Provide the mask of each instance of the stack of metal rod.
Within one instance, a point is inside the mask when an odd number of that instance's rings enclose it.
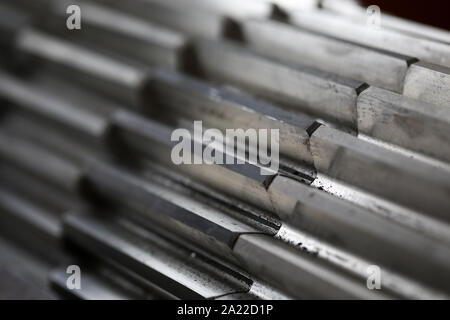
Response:
[[[450,297],[450,33],[383,14],[380,25],[368,26],[366,10],[352,1],[226,0],[1,0],[0,13],[0,298],[7,299],[362,299],[441,299]],[[194,120],[225,133],[227,129],[279,129],[279,171],[263,174],[261,164],[245,161],[240,164],[176,164],[171,160],[173,130],[182,127],[192,132]],[[81,8],[81,29],[67,28],[71,4]],[[70,287],[70,266],[79,266],[82,286]]]

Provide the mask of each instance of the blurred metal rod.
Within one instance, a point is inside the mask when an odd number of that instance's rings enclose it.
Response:
[[[4,75],[4,86],[0,81],[0,91],[5,90],[5,96],[18,106],[32,113],[36,113],[57,123],[68,125],[78,133],[95,142],[106,145],[112,140],[115,147],[124,147],[134,151],[136,156],[143,156],[177,172],[193,179],[199,178],[198,182],[225,194],[271,211],[272,205],[267,196],[266,187],[275,173],[267,175],[262,174],[265,168],[257,163],[253,163],[247,160],[238,158],[236,152],[230,153],[222,149],[222,154],[233,158],[233,164],[207,164],[193,165],[185,164],[175,165],[172,161],[171,156],[172,148],[177,142],[171,140],[172,128],[123,109],[113,109],[105,115],[97,114],[91,110],[80,108],[75,104],[66,103],[62,96],[59,100],[53,96],[50,104],[46,104],[47,99],[35,88]],[[310,182],[313,178],[305,174],[300,175],[294,171],[281,168],[284,174],[293,175]],[[185,137],[190,144],[199,143],[202,154],[205,147],[204,143],[190,137]],[[67,150],[69,158],[74,157],[83,162],[83,156],[79,154],[70,155],[70,150]],[[75,119],[91,118],[92,126],[84,122]],[[17,94],[10,94],[6,93],[12,87]],[[92,99],[90,105],[96,106],[99,102]],[[190,157],[199,157],[191,150]],[[6,155],[13,150],[5,150]],[[43,168],[34,168],[39,172]],[[76,117],[70,117],[66,115],[76,115]],[[19,158],[18,163],[25,160]],[[56,144],[55,138],[51,138]]]
[[[37,22],[43,25],[46,31],[54,33],[63,37],[67,40],[92,47],[98,50],[123,56],[129,61],[137,60],[150,65],[159,65],[174,69],[182,68],[187,39],[181,34],[167,29],[148,21],[113,10],[106,6],[97,5],[86,1],[63,1],[59,0],[51,2],[48,9],[52,15]],[[76,32],[60,27],[67,18],[66,8],[74,4],[80,6],[82,10],[82,29]]]
[[[49,277],[50,286],[65,298],[81,300],[121,300],[144,299],[157,299],[162,297],[145,291],[141,288],[132,285],[129,280],[125,278],[110,268],[83,263],[83,261],[76,261],[71,263],[80,267],[83,278],[81,288],[74,290],[69,289],[67,285],[67,279],[68,275],[66,271],[67,267],[63,266],[54,269],[50,272]]]
[[[436,41],[440,41],[445,43],[450,44],[450,35],[447,31],[424,24],[393,16],[385,12],[381,12],[381,27],[394,30],[401,33],[404,33],[419,37]],[[367,24],[367,8],[362,7],[357,1],[349,0],[321,0],[321,7],[326,10],[330,10],[343,16],[342,18],[349,18],[360,24]]]
[[[63,159],[31,143],[4,132],[0,130],[0,157],[15,166],[19,167],[24,170],[40,177],[45,177],[45,180],[57,187],[61,187],[69,191],[73,191],[77,189],[82,177],[82,171],[73,163]]]
[[[148,2],[160,3],[183,9],[189,9],[202,10],[208,12],[218,13],[239,19],[255,16],[260,17],[270,17],[274,9],[274,8],[271,2],[266,0],[250,0],[243,2],[239,0],[230,0],[225,2],[221,1],[199,0],[186,0],[182,1],[174,0],[151,0]]]
[[[173,244],[154,234],[131,229],[120,225],[102,221],[92,217],[76,215],[68,215],[65,220],[64,229],[65,235],[72,242],[80,246],[101,259],[111,259],[128,268],[178,297],[186,299],[214,298],[228,294],[248,291],[249,285],[243,277],[236,277],[222,269],[217,265],[210,264],[198,255]]]

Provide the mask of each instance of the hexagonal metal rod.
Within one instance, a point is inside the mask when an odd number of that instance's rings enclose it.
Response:
[[[69,214],[64,221],[64,231],[67,238],[72,242],[83,248],[101,259],[106,259],[114,261],[156,284],[175,296],[186,299],[191,298],[213,298],[232,293],[248,291],[249,283],[245,281],[243,277],[235,277],[222,269],[216,264],[211,264],[192,252],[174,244],[155,234],[147,231],[138,231],[135,227],[104,221],[85,215],[78,215]]]
[[[288,216],[283,219],[291,225],[311,234],[331,244],[338,243],[341,248],[365,258],[374,264],[385,266],[391,270],[408,274],[414,279],[423,279],[433,285],[447,291],[450,287],[450,282],[446,283],[435,275],[444,273],[450,266],[450,245],[436,240],[430,240],[415,231],[400,225],[385,217],[377,215],[372,212],[340,199],[324,192],[285,177],[276,177],[270,187],[270,192],[275,202],[285,206],[284,211],[289,211]],[[401,257],[397,254],[402,251]]]
[[[312,158],[307,146],[309,135],[313,132],[316,125],[314,118],[299,114],[292,114],[275,105],[259,100],[247,95],[211,85],[184,75],[166,70],[159,69],[152,73],[152,80],[148,88],[152,103],[151,111],[162,117],[170,117],[172,122],[176,122],[181,117],[196,120],[202,120],[206,127],[220,129],[225,133],[226,129],[240,128],[246,130],[250,128],[273,129],[279,129],[280,154],[292,160],[312,166]]]
[[[299,11],[291,14],[290,22],[294,25],[341,39],[374,48],[391,51],[401,54],[411,56],[427,62],[450,67],[450,45],[441,42],[418,38],[413,36],[386,29],[375,29],[354,22],[348,19],[344,19],[331,13],[321,11],[315,12],[303,12]]]
[[[328,127],[322,125],[313,135],[310,141],[316,169],[332,178],[345,182],[394,202],[449,222],[450,196],[450,171],[447,167],[435,166],[382,147]]]
[[[182,66],[185,52],[187,39],[182,34],[172,31],[143,19],[138,18],[107,7],[84,1],[52,1],[49,6],[49,12],[45,19],[36,18],[38,24],[42,24],[46,31],[61,35],[67,40],[94,48],[128,57],[130,61],[134,59],[150,65],[158,65],[176,69]],[[61,22],[67,19],[66,7],[74,4],[79,5],[82,10],[82,19],[83,27],[76,32],[66,29]]]
[[[306,112],[312,115],[351,129],[355,129],[356,123],[356,99],[359,93],[368,86],[364,83],[341,77],[312,68],[284,63],[239,46],[231,42],[207,40],[203,39],[194,42],[199,74],[209,79],[242,87],[257,95],[276,102],[280,105],[294,111]]]
[[[419,62],[412,65],[409,69],[406,76],[403,92],[404,95],[409,97],[434,104],[440,106],[448,108],[450,105],[450,68],[445,67],[422,62]]]
[[[235,253],[239,256],[246,268],[266,281],[283,289],[297,298],[324,299],[359,299],[364,298],[368,299],[387,298],[390,296],[367,290],[364,281],[360,281],[325,264],[307,253],[302,253],[287,245],[272,238],[262,235],[242,235],[238,240],[234,249]]]
[[[251,19],[241,22],[243,38],[246,44],[262,53],[290,62],[315,68],[349,78],[357,80],[386,89],[401,93],[403,89],[403,83],[409,64],[416,59],[410,57],[399,55],[391,52],[373,49],[363,46],[329,37],[287,24],[273,21]]]

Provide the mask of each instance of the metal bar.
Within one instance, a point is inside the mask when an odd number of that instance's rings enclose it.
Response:
[[[55,269],[50,272],[49,279],[51,287],[65,297],[82,300],[126,300],[150,298],[156,299],[158,296],[146,296],[144,292],[140,292],[138,288],[131,288],[131,286],[124,287],[120,285],[120,277],[117,273],[107,276],[104,275],[105,271],[100,268],[93,267],[79,262],[72,262],[72,264],[80,266],[82,273],[82,285],[80,289],[70,290],[67,285],[68,274],[66,272],[67,267],[63,266],[59,268]],[[111,269],[106,272],[112,273]]]
[[[434,41],[426,39],[422,39],[412,36],[385,29],[375,29],[351,21],[326,12],[303,12],[299,11],[294,13],[290,17],[290,21],[293,25],[348,41],[374,48],[392,51],[401,54],[415,57],[419,59],[427,62],[450,67],[450,46],[444,43]]]
[[[147,232],[143,235],[134,234],[129,230],[114,224],[102,222],[91,217],[75,215],[68,215],[65,221],[65,234],[69,239],[97,256],[111,258],[141,275],[178,297],[188,299],[197,298],[213,298],[233,293],[248,291],[248,285],[241,279],[236,278],[213,265],[209,264],[193,253],[178,246],[175,246],[154,234]]]
[[[373,85],[400,93],[402,92],[404,79],[409,65],[415,59],[385,51],[376,50],[304,30],[281,22],[252,19],[241,23],[244,40],[246,44],[262,53],[278,58],[284,61],[308,66]]]
[[[62,72],[66,75],[70,74],[72,78],[88,86],[90,85],[107,94],[111,94],[116,98],[133,106],[138,106],[142,104],[142,100],[140,88],[143,86],[146,80],[146,72],[138,68],[136,68],[108,57],[69,43],[41,32],[30,29],[25,29],[20,34],[16,40],[18,50],[32,57],[40,59],[51,63],[50,69],[55,71]]]
[[[410,67],[406,76],[403,92],[404,95],[409,97],[434,104],[445,107],[450,106],[450,68],[430,64],[422,62],[414,64]]]
[[[110,51],[117,55],[119,53],[130,61],[135,60],[141,61],[146,64],[163,66],[176,69],[182,66],[185,52],[186,40],[184,36],[143,19],[139,19],[116,10],[112,10],[106,6],[97,5],[86,1],[51,1],[48,10],[54,16],[46,17],[40,23],[44,25],[46,30],[62,36],[67,40],[75,41],[106,52]],[[81,7],[83,14],[83,27],[80,31],[75,33],[62,27],[62,21],[67,20],[66,8],[73,3]]]
[[[172,122],[176,122],[181,117],[197,120],[203,120],[205,126],[221,129],[225,134],[226,129],[239,128],[246,130],[250,128],[279,129],[280,153],[298,162],[308,165],[312,165],[312,158],[307,146],[307,142],[316,125],[314,119],[304,115],[290,113],[274,105],[254,98],[243,93],[238,93],[222,88],[213,86],[183,75],[160,69],[153,73],[152,81],[149,86],[149,93],[154,106],[154,113],[164,117],[170,117]]]
[[[203,39],[194,42],[199,72],[209,79],[243,87],[260,96],[276,102],[285,107],[289,107],[290,110],[304,112],[317,116],[351,129],[355,129],[356,109],[356,100],[359,93],[366,88],[366,84],[307,67],[289,64],[285,64],[247,49],[240,47],[236,44]]]
[[[445,43],[450,44],[450,35],[447,31],[420,23],[393,16],[385,12],[382,12],[382,18],[380,22],[380,27],[395,30],[399,32],[427,39],[444,42]],[[321,6],[323,9],[332,11],[333,13],[337,13],[343,16],[342,18],[350,18],[354,21],[360,24],[367,24],[367,10],[355,1],[351,0],[350,1],[342,0],[321,0]]]
[[[59,157],[49,152],[30,143],[1,131],[0,134],[0,156],[10,163],[40,177],[45,177],[46,181],[64,189],[70,191],[75,190],[79,185],[82,173],[74,164]]]
[[[372,87],[360,94],[358,101],[358,131],[375,138],[442,160],[446,162],[450,162],[450,141],[448,140],[450,125],[450,113],[447,105],[434,105],[409,98],[384,90]]]
[[[316,169],[332,178],[345,182],[394,202],[420,211],[448,222],[448,210],[450,206],[450,172],[448,168],[431,165],[418,160],[357,138],[322,125],[313,135],[310,141]]]
[[[290,213],[289,217],[284,219],[294,226],[330,243],[339,243],[339,247],[366,258],[374,264],[385,266],[395,271],[401,271],[415,279],[423,279],[435,286],[448,290],[450,283],[446,283],[436,274],[441,274],[450,267],[450,246],[439,241],[428,239],[414,231],[395,223],[391,220],[380,216],[319,190],[284,177],[277,177],[271,185],[270,189],[272,194],[278,201],[273,201],[289,207]],[[403,252],[400,257],[397,252]]]
[[[140,212],[138,219],[141,225],[151,227],[156,223],[173,232],[186,238],[191,242],[197,243],[202,248],[214,254],[220,254],[230,259],[231,250],[238,236],[245,233],[258,233],[258,230],[244,224],[203,203],[196,201],[192,192],[185,194],[177,193],[169,189],[144,180],[135,175],[104,164],[92,162],[88,164],[85,169],[86,176],[94,191],[107,196],[113,203],[115,199],[128,199],[120,203],[129,205],[129,207],[136,209]]]
[[[264,235],[244,235],[239,238],[234,249],[236,253],[251,272],[255,273],[268,282],[278,286],[297,298],[327,299],[351,299],[364,298],[368,299],[387,298],[387,296],[380,295],[375,292],[367,290],[364,283],[359,282],[355,279],[339,272],[335,269],[322,263],[313,257],[306,253],[302,253],[284,244]],[[297,276],[292,277],[293,273]]]

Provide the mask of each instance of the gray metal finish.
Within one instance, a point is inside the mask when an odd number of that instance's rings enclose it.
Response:
[[[305,115],[289,113],[275,105],[254,98],[244,93],[238,93],[222,88],[213,86],[182,75],[161,69],[155,71],[152,75],[152,81],[149,86],[149,93],[154,106],[154,112],[160,115],[172,118],[175,123],[177,118],[183,117],[194,120],[203,120],[205,125],[211,128],[217,128],[223,131],[232,128],[241,128],[245,130],[249,128],[264,129],[278,129],[280,136],[280,153],[295,161],[302,162],[308,165],[312,165],[312,158],[307,146],[309,136],[316,126],[315,120]]]
[[[164,1],[157,1],[137,0],[125,2],[120,0],[94,0],[98,3],[107,5],[122,12],[126,12],[142,19],[154,21],[155,23],[175,31],[180,32],[188,36],[201,36],[211,38],[218,38],[228,33],[235,24],[227,17],[218,13],[210,12],[206,15],[204,11],[195,10],[189,7],[180,8],[172,5]]]
[[[450,45],[450,36],[448,32],[431,26],[396,17],[385,12],[382,12],[382,18],[380,22],[380,27],[395,30],[398,32],[409,34],[414,36],[446,43]],[[324,9],[341,14],[346,18],[350,18],[354,21],[360,24],[367,24],[367,9],[362,7],[355,0],[321,0],[321,7]]]
[[[47,275],[52,267],[52,262],[36,257],[33,250],[8,238],[4,234],[0,239],[0,269],[2,272],[0,283],[0,297],[3,301],[4,299],[13,300],[23,299],[32,300],[52,300],[57,298],[56,294],[49,289],[47,285]]]
[[[17,241],[24,243],[33,248],[33,251],[43,254],[50,249],[52,252],[47,253],[46,259],[52,262],[59,261],[61,257],[60,250],[60,244],[61,230],[55,216],[45,208],[40,207],[34,204],[29,200],[23,197],[16,195],[9,190],[2,187],[0,189],[0,217],[2,234],[11,237]]]
[[[248,162],[242,165],[215,164],[211,165],[205,164],[186,164],[176,165],[171,161],[170,154],[172,147],[176,143],[169,140],[171,132],[170,128],[150,121],[144,121],[139,117],[127,112],[116,113],[115,121],[122,130],[118,132],[118,139],[127,145],[139,150],[148,157],[169,166],[170,168],[190,177],[196,177],[197,181],[228,195],[244,198],[246,202],[257,205],[263,208],[271,208],[271,204],[268,200],[266,192],[266,186],[270,182],[273,175],[261,175],[261,166]],[[144,147],[152,143],[153,147],[150,150]],[[199,156],[192,154],[193,158]],[[199,143],[192,140],[192,143]]]
[[[52,91],[46,93],[43,87],[36,86],[34,82],[28,83],[20,80],[4,72],[0,71],[0,93],[3,99],[7,100],[15,104],[18,108],[22,108],[26,111],[54,121],[70,128],[80,134],[85,134],[91,137],[95,137],[99,140],[105,135],[108,130],[108,119],[100,113],[95,112],[96,107],[91,105],[89,109],[83,106],[83,102],[78,102],[55,98]],[[57,86],[57,82],[55,81],[48,84],[53,87]],[[88,98],[89,103],[93,100]]]
[[[151,0],[148,2],[160,3],[174,7],[198,10],[208,12],[221,14],[238,19],[250,17],[269,17],[273,11],[273,7],[271,1],[261,0],[250,0],[243,3],[239,0],[232,0],[224,2],[204,0],[188,0],[181,2],[177,0]]]
[[[95,86],[100,90],[111,94],[120,100],[135,106],[142,103],[139,88],[143,86],[146,78],[145,72],[129,65],[95,52],[56,38],[42,32],[30,29],[26,29],[21,32],[16,41],[18,50],[33,57],[38,58],[53,64],[51,69],[60,72],[72,73],[73,77],[83,84]]]
[[[266,184],[271,181],[271,176],[261,174],[261,166],[257,164],[248,162],[242,165],[175,165],[171,162],[170,155],[171,149],[175,142],[171,141],[170,136],[173,128],[139,116],[139,115],[123,109],[114,109],[107,112],[109,117],[84,109],[79,109],[77,105],[67,104],[62,97],[58,99],[52,98],[51,104],[46,103],[45,96],[38,92],[34,87],[4,76],[4,82],[0,83],[0,90],[4,89],[6,98],[26,110],[44,116],[54,122],[68,124],[77,132],[98,143],[106,143],[109,134],[113,134],[119,145],[124,145],[186,176],[197,177],[199,172],[203,172],[201,182],[220,191],[232,196],[239,197],[247,196],[247,202],[270,210],[272,206],[266,195]],[[294,117],[294,119],[282,118],[302,126],[306,136],[307,125],[313,127],[314,122]],[[306,137],[304,138],[301,147],[306,157],[310,157],[306,144]],[[75,120],[84,117],[89,117],[92,127],[85,122]],[[80,154],[70,155],[82,162],[87,159],[80,158]],[[274,115],[275,109],[269,109],[268,117]],[[246,184],[246,188],[235,189],[242,183]],[[61,179],[64,175],[56,174],[55,178]],[[288,140],[286,146],[296,145]],[[100,103],[95,100],[89,100],[93,103]],[[71,172],[64,169],[64,174]],[[289,140],[293,135],[287,130],[290,135]],[[277,112],[282,116],[283,112]],[[66,166],[63,162],[60,166]],[[117,128],[112,131],[111,127]],[[60,161],[54,160],[55,164]],[[14,151],[8,149],[9,153]],[[147,147],[152,144],[152,148]],[[71,123],[66,119],[70,119]],[[292,150],[291,154],[295,154]]]
[[[94,161],[84,158],[80,164],[71,163],[66,157],[50,157],[48,149],[31,145],[30,141],[16,138],[10,135],[5,135],[5,139],[16,139],[21,153],[0,154],[14,165],[26,170],[30,173],[52,183],[59,188],[67,188],[71,191],[80,190],[84,184],[89,183],[91,191],[107,197],[113,202],[117,199],[129,199],[121,203],[138,211],[134,217],[142,224],[150,226],[156,223],[177,233],[195,243],[206,250],[232,260],[231,250],[236,239],[242,233],[256,233],[261,232],[244,224],[214,208],[198,201],[194,199],[195,194],[173,184],[163,186],[161,178],[153,178],[153,182],[139,177],[127,171],[98,161]],[[49,170],[45,167],[51,164],[53,170],[57,167],[53,163],[58,164],[63,172]],[[30,161],[25,163],[17,162],[24,153]],[[75,176],[69,175],[66,169],[72,170]],[[36,163],[34,159],[42,159]]]
[[[82,44],[91,44],[97,48],[108,49],[117,53],[118,52],[130,59],[136,59],[145,63],[156,65],[161,65],[166,67],[175,69],[182,66],[186,40],[184,36],[180,34],[166,29],[158,25],[152,24],[145,20],[139,20],[134,17],[106,7],[83,1],[53,1],[49,7],[49,11],[55,14],[54,20],[46,18],[42,23],[46,30],[60,30],[60,34],[67,40],[77,41]],[[58,27],[62,21],[67,18],[66,7],[74,4],[80,6],[83,11],[83,28],[78,33],[72,33]]]
[[[2,132],[0,134],[0,154],[3,159],[19,167],[24,170],[39,176],[45,176],[46,180],[56,186],[64,188],[65,190],[72,191],[76,189],[81,178],[81,171],[74,164],[69,161],[64,160],[47,151],[37,147],[32,144]]]
[[[356,97],[367,86],[363,83],[306,67],[284,63],[270,58],[231,43],[202,39],[195,42],[196,53],[199,72],[207,78],[247,88],[259,96],[275,101],[281,105],[302,112],[306,112],[347,127],[354,128],[356,116]]]
[[[392,51],[401,54],[415,57],[427,62],[450,67],[450,48],[448,44],[430,40],[418,38],[410,35],[390,30],[370,28],[363,24],[359,24],[347,19],[343,19],[330,13],[317,11],[317,12],[306,11],[306,12],[297,11],[291,15],[290,22],[294,25],[341,39],[374,48],[384,50]]]
[[[160,298],[156,295],[149,295],[140,288],[134,287],[131,285],[127,285],[127,280],[122,278],[121,275],[107,268],[87,266],[77,261],[72,264],[81,266],[83,273],[83,278],[81,288],[76,290],[70,290],[67,286],[67,278],[66,267],[62,266],[59,268],[52,270],[49,276],[49,280],[51,285],[59,294],[72,299],[87,300],[120,300],[143,299],[145,298],[154,299]]]
[[[313,135],[311,139],[311,148],[316,169],[332,178],[337,179],[405,206],[418,209],[448,222],[448,211],[450,204],[450,172],[448,168],[429,164],[403,154],[391,151],[337,130],[322,126]]]
[[[303,254],[284,244],[277,242],[269,237],[262,235],[246,235],[240,237],[235,247],[236,254],[240,257],[249,270],[258,274],[264,279],[270,283],[282,287],[288,292],[297,298],[348,299],[355,299],[359,297],[370,299],[382,298],[383,296],[363,289],[357,282],[357,280],[343,274],[339,274],[329,266],[323,265],[316,259],[307,253]],[[297,276],[292,277],[293,273]]]
[[[364,257],[378,265],[384,265],[392,270],[404,270],[405,274],[409,273],[414,278],[424,277],[435,285],[446,287],[450,284],[444,284],[443,279],[430,272],[425,271],[429,266],[433,271],[437,268],[442,268],[441,273],[449,268],[450,246],[424,238],[413,231],[398,225],[388,219],[376,215],[369,211],[334,197],[317,189],[312,189],[305,185],[284,177],[277,177],[271,185],[270,190],[276,203],[282,203],[284,212],[289,212],[289,217],[284,220],[297,227],[330,243],[338,244],[342,248],[347,248],[351,251]],[[403,252],[400,257],[397,252]],[[426,252],[426,258],[421,255]]]
[[[156,185],[125,172],[100,163],[91,163],[86,166],[85,174],[94,191],[107,196],[110,200],[126,198],[125,204],[141,212],[137,218],[141,224],[150,227],[155,223],[159,224],[194,242],[198,242],[202,248],[210,251],[215,254],[230,255],[230,251],[239,235],[247,233],[258,233],[258,231],[230,217],[215,209],[193,200],[193,194],[178,194],[169,189]]]
[[[294,247],[316,257],[316,258],[334,266],[339,269],[351,274],[360,279],[366,279],[368,270],[373,265],[372,261],[360,257],[352,254],[348,251],[340,249],[339,244],[328,241],[326,242],[318,237],[284,223],[275,237]],[[448,297],[443,291],[432,289],[420,282],[413,280],[386,268],[383,268],[383,276],[381,279],[381,286],[387,291],[400,298],[409,299],[444,299]]]
[[[70,215],[64,221],[65,230],[70,240],[82,246],[101,258],[111,258],[119,261],[124,265],[158,285],[163,286],[171,293],[181,298],[214,298],[228,294],[248,290],[248,285],[243,280],[224,273],[225,272],[210,264],[191,252],[180,247],[175,246],[154,234],[147,232],[143,235],[134,233],[119,225],[107,224],[86,216]]]

